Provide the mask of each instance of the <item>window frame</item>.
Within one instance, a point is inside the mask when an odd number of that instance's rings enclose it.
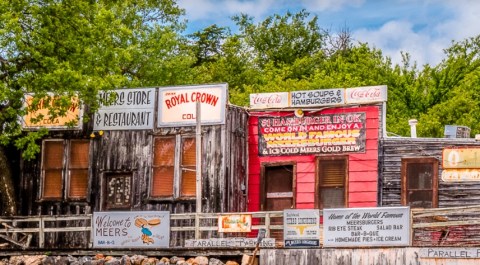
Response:
[[[343,188],[344,186],[344,206],[342,207],[348,208],[349,180],[349,156],[317,156],[315,160],[315,196],[314,207],[317,209],[324,209],[324,208],[320,200],[321,193],[320,176],[320,161],[334,161],[343,160],[345,167],[344,177],[345,175],[344,183]]]
[[[183,149],[184,139],[193,139],[195,142],[195,147],[196,145],[196,139],[195,135],[189,134],[181,135],[183,134],[177,134],[175,135],[171,135],[153,136],[152,154],[151,175],[150,182],[150,187],[148,191],[148,195],[150,200],[159,201],[170,201],[179,200],[183,201],[190,200],[196,200],[196,194],[189,196],[182,196],[182,182],[183,178],[182,169],[182,153]],[[155,143],[158,138],[170,139],[173,138],[175,139],[174,154],[174,164],[173,187],[173,194],[170,196],[154,196],[153,193],[154,172],[155,164],[154,166],[156,152],[155,151]]]
[[[439,169],[439,161],[434,157],[405,157],[401,159],[401,204],[405,206],[409,206],[408,196],[408,188],[407,165],[410,163],[420,164],[418,163],[427,164],[433,164],[432,189],[432,208],[438,208],[438,199]],[[417,208],[416,206],[412,208]]]
[[[280,162],[267,162],[261,163],[260,176],[260,210],[263,211],[265,210],[267,197],[266,192],[266,169],[268,167],[291,166],[292,166],[292,204],[294,208],[296,208],[297,186],[297,182],[296,184],[297,178],[297,165],[295,161],[284,161]],[[278,197],[281,198],[290,198],[288,197]]]
[[[66,201],[73,202],[77,201],[80,202],[89,201],[89,197],[91,184],[91,174],[90,163],[91,158],[90,154],[92,149],[91,146],[92,143],[91,140],[85,139],[44,139],[42,142],[40,168],[41,168],[40,181],[40,188],[38,196],[38,201]],[[71,169],[79,169],[70,166],[71,152],[71,143],[76,141],[88,143],[88,153],[87,155],[88,165],[86,169],[87,171],[87,189],[84,197],[70,197],[71,174],[70,173]],[[62,164],[60,168],[61,176],[61,196],[53,198],[54,197],[45,197],[45,179],[46,175],[45,162],[46,160],[45,155],[46,142],[61,142],[63,146]]]
[[[126,210],[131,209],[134,203],[133,202],[134,197],[133,192],[134,176],[133,172],[129,171],[125,172],[111,171],[102,173],[102,191],[101,208],[106,211]],[[119,178],[120,176],[129,181],[130,194],[129,203],[120,205],[109,205],[108,197],[109,185],[109,181],[113,178]]]

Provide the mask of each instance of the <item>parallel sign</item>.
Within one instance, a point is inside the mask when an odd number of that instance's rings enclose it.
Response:
[[[324,247],[354,247],[377,246],[408,246],[410,243],[410,211],[409,207],[380,207],[376,208],[359,208],[337,209],[323,209],[324,230]]]
[[[99,109],[95,115],[94,124],[94,130],[128,130],[149,129],[153,129],[155,98],[155,88],[139,88],[135,89],[122,89],[110,91],[101,91],[99,94],[99,98],[103,104]]]
[[[419,252],[420,258],[424,258],[445,259],[480,259],[480,248],[422,248]]]
[[[225,124],[225,115],[227,88],[227,84],[217,84],[213,85],[207,85],[176,87],[165,87],[159,89],[158,101],[159,103],[157,127],[195,126],[196,122],[196,103],[199,102],[201,110],[201,123],[209,125],[221,124]]]
[[[200,239],[191,239],[185,241],[185,247],[206,248],[255,248],[257,243],[257,238],[243,238],[237,237],[235,238],[222,238]],[[275,238],[265,238],[260,242],[259,246],[263,248],[271,248],[275,247]]]

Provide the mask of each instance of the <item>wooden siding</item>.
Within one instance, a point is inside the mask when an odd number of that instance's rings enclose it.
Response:
[[[444,147],[459,147],[480,146],[480,142],[470,139],[456,139],[446,138],[442,139],[436,138],[398,138],[387,138],[380,141],[379,169],[381,188],[381,206],[397,206],[401,205],[401,162],[402,158],[413,157],[429,157],[438,159],[439,163],[439,171],[438,169],[439,181],[438,193],[439,201],[439,208],[480,204],[480,182],[445,182],[441,180],[442,168],[442,152]]]
[[[264,249],[260,250],[259,260],[259,264],[266,265],[308,264],[343,265],[365,265],[378,264],[401,265],[435,265],[439,264],[460,265],[471,265],[480,263],[478,259],[458,259],[452,258],[448,259],[424,258],[420,257],[421,248],[370,248],[364,249],[360,248],[352,249],[341,249]]]
[[[348,174],[349,183],[348,184],[348,207],[355,207],[377,206],[377,188],[378,166],[378,140],[381,136],[382,132],[381,121],[382,121],[381,106],[367,106],[363,107],[339,108],[332,108],[318,111],[315,113],[326,114],[357,112],[366,112],[366,151],[362,153],[343,154],[348,156],[349,171]],[[286,156],[258,156],[258,117],[267,116],[284,116],[293,115],[291,111],[270,111],[260,112],[250,113],[248,146],[249,154],[249,198],[248,211],[260,211],[260,168],[262,163],[283,162],[292,162],[296,164],[296,184],[297,188],[296,201],[296,208],[301,209],[314,208],[315,194],[315,180],[316,176],[315,167],[315,161],[316,155]],[[367,190],[355,187],[358,185],[361,187],[368,186]],[[332,156],[332,154],[327,154],[323,156]]]
[[[480,146],[480,142],[471,139],[407,138],[388,138],[380,140],[379,170],[380,176],[380,190],[381,206],[401,206],[401,162],[402,158],[422,157],[438,159],[438,208],[456,207],[480,204],[480,182],[476,181],[454,182],[445,182],[441,179],[442,169],[442,153],[444,148],[449,147],[465,147]],[[413,244],[416,246],[429,246],[433,245],[444,246],[469,246],[478,242],[478,236],[480,233],[480,229],[478,225],[466,225],[464,226],[456,226],[444,227],[440,226],[430,227],[429,226],[416,228],[413,234]],[[467,212],[449,216],[435,215],[413,219],[417,223],[425,223],[450,221],[450,222],[470,220],[479,218],[478,213]],[[428,212],[429,209],[419,209],[419,212]]]

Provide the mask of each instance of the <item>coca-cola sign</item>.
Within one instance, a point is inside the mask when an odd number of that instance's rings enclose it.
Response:
[[[364,87],[346,88],[346,103],[349,104],[367,103],[382,102],[387,101],[387,88],[384,84],[383,86],[370,86]]]
[[[258,109],[263,108],[282,108],[287,107],[289,106],[289,102],[288,98],[289,93],[287,92],[280,92],[278,93],[266,93],[250,94],[250,107]]]

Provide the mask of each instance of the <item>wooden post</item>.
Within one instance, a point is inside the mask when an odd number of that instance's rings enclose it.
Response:
[[[42,217],[40,217],[39,222],[39,248],[44,248],[45,246],[45,237],[44,230],[45,226],[44,221]]]
[[[195,239],[200,239],[200,229],[199,231],[200,224],[200,220],[199,215],[202,211],[202,191],[201,168],[201,157],[202,159],[201,150],[201,108],[200,103],[198,100],[196,103],[196,203],[195,226]]]

